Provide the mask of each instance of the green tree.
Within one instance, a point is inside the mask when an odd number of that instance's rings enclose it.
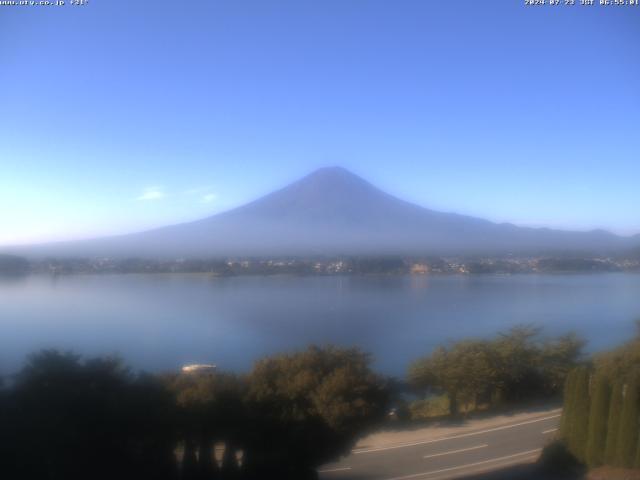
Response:
[[[565,381],[563,399],[563,409],[560,424],[560,436],[567,442],[571,434],[572,414],[573,416],[575,397],[575,387],[577,375],[577,370],[570,371]]]
[[[225,446],[225,454],[222,471],[237,470],[237,464],[232,454],[246,431],[246,412],[244,400],[247,388],[244,380],[232,374],[215,372],[196,372],[165,375],[163,381],[170,391],[174,393],[179,417],[179,430],[184,450],[183,472],[185,477],[197,477],[210,478],[221,473],[213,460],[214,442],[223,442]]]
[[[314,469],[320,465],[350,451],[358,435],[383,418],[388,407],[388,396],[383,380],[370,370],[370,357],[357,349],[346,349],[334,347],[321,348],[313,346],[302,352],[268,357],[257,362],[248,378],[249,386],[248,402],[254,435],[249,454],[254,453],[253,463],[260,464],[265,475],[280,478],[307,478],[315,475]]]
[[[456,414],[460,405],[466,403],[473,405],[480,400],[492,402],[520,403],[559,394],[569,371],[578,365],[582,356],[583,340],[573,334],[546,340],[540,340],[540,329],[530,326],[522,325],[500,334],[496,339],[487,341],[465,340],[435,349],[429,356],[418,359],[409,368],[408,379],[415,388],[426,393],[446,393],[450,400],[451,414]]]
[[[586,449],[588,437],[588,427],[590,402],[589,393],[589,385],[590,373],[586,367],[579,367],[576,371],[576,377],[574,387],[573,402],[569,426],[569,449],[574,456],[581,461],[585,460]]]
[[[559,393],[569,372],[578,366],[582,359],[583,351],[585,344],[585,340],[574,333],[570,333],[556,338],[552,338],[543,342],[540,351],[540,363],[542,374],[545,384],[546,393],[551,394]]]
[[[450,415],[458,414],[460,404],[475,405],[479,397],[491,390],[495,383],[495,376],[490,357],[490,353],[487,342],[470,340],[455,343],[448,349],[441,347],[436,349],[430,356],[418,360],[410,366],[408,375],[410,383],[417,389],[425,391],[442,391],[449,397]]]
[[[623,405],[623,391],[624,385],[622,381],[618,380],[613,385],[611,398],[609,408],[609,412],[607,424],[608,428],[606,439],[604,461],[605,465],[615,465],[618,443],[618,439],[620,427],[620,416]]]
[[[640,320],[636,322],[637,329],[635,337],[631,340],[623,345],[611,351],[605,352],[595,356],[594,362],[597,372],[606,375],[611,379],[620,379],[630,377],[636,374],[640,369]]]
[[[133,375],[119,360],[110,358],[84,360],[73,354],[54,351],[45,351],[31,356],[16,378],[12,391],[12,402],[9,424],[2,425],[11,433],[13,443],[10,464],[3,463],[3,474],[8,478],[43,478],[73,480],[79,479],[144,478],[164,479],[171,477],[172,467],[173,433],[171,421],[173,414],[171,398],[163,387],[152,378]]]
[[[499,335],[497,339],[490,343],[494,373],[499,398],[509,403],[516,403],[529,401],[537,397],[547,398],[559,394],[563,388],[568,372],[580,364],[584,340],[574,334],[541,340],[541,329],[528,325],[519,325],[506,332]]]
[[[620,418],[620,424],[618,434],[617,446],[616,465],[627,468],[632,468],[635,462],[636,450],[638,439],[638,414],[639,386],[638,377],[634,376],[627,384],[624,393],[624,397],[622,410]]]
[[[526,325],[522,325],[512,328],[508,332],[499,334],[498,338],[491,343],[492,357],[496,380],[496,385],[500,399],[509,403],[519,402],[530,399],[533,392],[539,391],[542,383],[540,373],[540,348],[536,341],[541,329]]]
[[[611,397],[611,390],[608,378],[601,374],[595,376],[589,420],[588,440],[586,454],[586,458],[587,464],[591,467],[602,465],[604,462],[604,456],[608,426],[609,404]]]

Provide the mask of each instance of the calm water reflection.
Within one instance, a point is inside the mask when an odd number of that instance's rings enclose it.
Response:
[[[45,347],[72,349],[85,354],[118,353],[136,367],[154,370],[173,368],[187,362],[213,362],[225,369],[246,370],[260,355],[303,346],[313,342],[358,345],[374,354],[376,367],[385,373],[402,374],[409,361],[447,340],[470,336],[489,336],[518,323],[533,323],[544,327],[547,334],[577,330],[587,338],[591,349],[606,347],[625,340],[634,332],[633,320],[640,317],[640,274],[602,274],[598,275],[563,275],[403,277],[253,277],[213,278],[202,275],[69,276],[65,277],[34,276],[0,281],[0,371],[15,370],[28,352]]]

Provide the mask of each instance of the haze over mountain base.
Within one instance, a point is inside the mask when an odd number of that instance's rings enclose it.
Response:
[[[32,257],[54,256],[61,257],[93,257],[192,258],[239,256],[318,255],[453,255],[476,254],[504,255],[509,254],[605,254],[624,253],[640,245],[640,237],[621,237],[605,231],[578,232],[518,227],[512,224],[499,224],[473,217],[435,211],[401,200],[382,191],[361,178],[340,167],[328,167],[319,170],[279,190],[238,208],[194,222],[175,225],[135,234],[89,240],[10,248],[4,251]]]

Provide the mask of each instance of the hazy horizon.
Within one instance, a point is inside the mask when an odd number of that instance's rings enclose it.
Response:
[[[103,235],[73,238],[54,239],[49,241],[17,243],[9,245],[4,245],[0,243],[0,248],[5,247],[38,245],[42,244],[72,242],[78,240],[89,240],[103,238],[116,237],[145,232],[159,228],[182,225],[187,224],[194,221],[203,220],[221,213],[231,212],[237,209],[261,200],[271,194],[287,188],[290,185],[283,185],[271,191],[249,200],[243,204],[232,206],[227,209],[207,215],[191,219],[184,219],[173,224],[161,225],[131,231],[107,233]],[[576,229],[556,227],[549,225],[530,225],[508,222],[501,222],[512,224],[516,226],[523,227],[546,229],[546,228],[563,231],[586,232],[601,230],[616,234],[622,237],[635,237],[635,232],[626,235],[604,228],[592,228]],[[340,166],[334,165],[320,168],[291,183],[294,184],[298,181],[310,178],[320,172],[328,170],[344,170],[350,174],[354,173]],[[442,213],[449,213],[458,214],[458,212],[450,212],[444,209]],[[491,219],[480,217],[474,217],[484,220],[492,221]],[[422,205],[414,204],[423,208],[430,208],[426,205]],[[405,200],[400,197],[395,197],[401,200]],[[368,179],[360,177],[363,181]],[[372,186],[379,188],[378,184]],[[379,189],[384,192],[384,189]]]
[[[0,91],[4,114],[0,120],[0,210],[3,223],[0,246],[123,234],[198,219],[244,204],[328,164],[340,164],[393,195],[428,208],[528,226],[581,230],[603,229],[625,235],[640,233],[636,206],[640,204],[637,117],[640,106],[640,60],[631,46],[640,43],[639,8],[527,8],[515,2],[428,3],[411,0],[400,6],[381,1],[329,2],[302,5],[291,0],[272,5],[259,2],[201,4],[177,9],[174,2],[159,0],[152,9],[115,0],[93,3],[86,8],[3,9],[1,37],[12,49],[5,49],[0,76],[3,84],[20,86]],[[74,47],[41,49],[50,42]]]

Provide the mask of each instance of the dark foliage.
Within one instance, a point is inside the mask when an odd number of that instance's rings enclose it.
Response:
[[[640,440],[639,436],[640,412],[640,334],[634,339],[613,351],[597,354],[590,368],[582,367],[570,373],[565,384],[564,409],[561,425],[561,437],[567,444],[572,454],[592,467],[603,465],[627,468],[640,467]]]
[[[447,393],[450,401],[450,413],[455,416],[461,404],[473,406],[479,402],[497,404],[520,404],[541,398],[549,398],[560,394],[567,374],[580,362],[584,342],[573,334],[550,339],[541,339],[539,330],[528,326],[516,327],[492,340],[468,340],[457,342],[447,348],[441,347],[433,351],[431,355],[418,360],[410,366],[408,376],[410,382],[418,391]]]
[[[359,433],[381,418],[387,406],[387,395],[384,386],[368,367],[368,357],[359,350],[316,347],[294,355],[284,355],[261,360],[248,378],[215,372],[168,374],[160,376],[134,375],[119,360],[110,358],[84,360],[74,354],[46,351],[33,355],[11,383],[0,389],[0,471],[4,479],[76,480],[85,479],[178,480],[277,478],[303,479],[316,477],[315,467],[348,451]]]
[[[306,351],[295,354],[271,357],[257,363],[249,377],[249,405],[255,434],[251,451],[261,452],[262,457],[255,461],[287,466],[288,472],[279,472],[280,477],[306,478],[310,470],[350,450],[358,433],[367,429],[372,423],[382,419],[388,405],[388,394],[381,381],[368,367],[369,357],[356,349],[320,348],[312,347]]]
[[[387,256],[380,256],[378,257],[357,257],[352,260],[351,263],[352,272],[358,274],[379,274],[402,273],[406,273],[408,269],[407,265],[401,257]]]
[[[586,458],[587,464],[591,467],[599,466],[604,464],[604,456],[606,440],[608,428],[609,406],[611,395],[611,386],[608,378],[603,375],[597,375],[594,380],[591,405],[589,416],[589,420],[588,441],[586,453]]]
[[[118,360],[102,359],[83,362],[75,355],[46,351],[31,357],[15,381],[15,386],[5,394],[3,429],[8,434],[3,446],[2,471],[7,473],[7,478],[49,478],[53,479],[110,478],[167,478],[171,471],[170,459],[172,452],[170,419],[172,406],[171,399],[156,381],[147,377],[134,377]]]
[[[613,465],[615,462],[618,443],[618,434],[620,426],[620,414],[622,410],[623,400],[623,391],[624,387],[623,382],[619,381],[614,384],[612,390],[612,394],[610,400],[609,412],[607,424],[608,428],[605,445],[604,458],[604,463],[607,465]]]
[[[635,461],[638,439],[638,430],[639,416],[640,412],[638,406],[640,385],[637,377],[632,379],[627,383],[623,393],[624,397],[622,410],[620,416],[620,424],[618,429],[617,452],[615,463],[618,466],[626,468],[633,468]]]
[[[27,260],[21,257],[10,255],[0,254],[0,275],[19,275],[26,274],[29,269],[29,264]]]
[[[590,403],[589,389],[590,373],[586,367],[578,367],[571,400],[572,404],[571,411],[571,415],[568,419],[569,423],[568,428],[569,432],[568,445],[570,452],[579,460],[585,462],[586,449],[588,441],[588,426]]]
[[[577,374],[577,370],[572,370],[567,375],[563,392],[563,407],[559,430],[562,438],[568,438],[570,434],[573,410],[575,385]]]
[[[533,478],[550,478],[565,479],[582,478],[586,470],[585,465],[576,458],[570,451],[566,444],[561,441],[554,441],[545,447],[537,463],[539,475]]]

